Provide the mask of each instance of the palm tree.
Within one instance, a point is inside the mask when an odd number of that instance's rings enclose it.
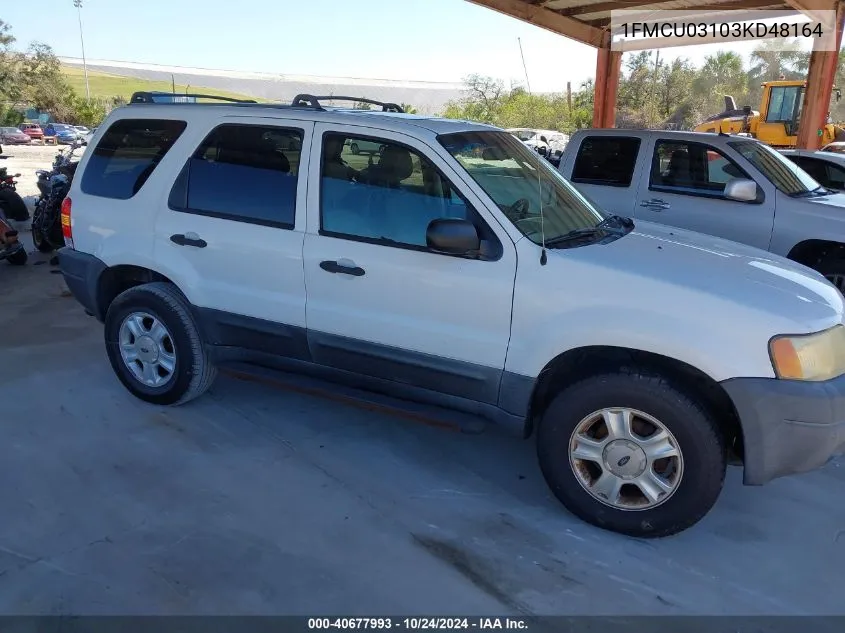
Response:
[[[737,53],[729,51],[720,51],[706,57],[705,61],[693,83],[693,91],[698,102],[711,113],[722,111],[724,95],[731,95],[740,103],[747,98],[747,78],[742,57]]]
[[[809,54],[800,50],[796,41],[792,40],[786,43],[776,40],[765,40],[762,44],[755,48],[751,55],[751,67],[749,73],[752,81],[758,82],[777,80],[782,76],[787,79],[800,79],[806,71],[806,66],[809,62]]]

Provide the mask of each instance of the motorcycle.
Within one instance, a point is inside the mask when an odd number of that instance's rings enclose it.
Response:
[[[9,175],[6,168],[0,166],[0,207],[6,219],[23,222],[29,220],[30,215],[25,203],[16,190],[16,179],[22,174]]]
[[[26,215],[23,219],[27,219],[29,215],[25,205],[16,192],[14,178],[20,175],[9,176],[5,168],[0,168],[0,260],[5,260],[14,265],[25,265],[28,255],[25,246],[18,240],[18,231],[14,229],[9,220],[18,220],[21,216],[21,207]]]
[[[30,217],[25,204],[15,190],[16,183],[14,179],[21,175],[10,176],[5,168],[0,168],[0,261],[4,259],[13,265],[25,265],[28,255],[24,244],[19,241],[18,232],[9,222],[9,220],[24,221]]]
[[[82,142],[77,140],[71,144],[68,151],[59,151],[50,170],[40,170],[36,172],[37,184],[40,194],[36,202],[32,222],[32,234],[34,246],[41,252],[48,253],[65,246],[61,223],[61,205],[69,190],[79,161],[73,159],[74,151],[83,146]]]

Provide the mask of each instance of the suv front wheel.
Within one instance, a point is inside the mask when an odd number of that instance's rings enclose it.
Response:
[[[109,307],[105,321],[105,340],[108,357],[118,378],[133,395],[150,403],[162,405],[182,404],[203,394],[211,385],[216,375],[216,369],[209,359],[200,334],[185,298],[171,283],[155,282],[130,288],[119,295]]]
[[[542,472],[554,494],[576,516],[599,527],[636,537],[660,537],[678,533],[699,521],[713,506],[721,491],[726,471],[726,451],[724,439],[713,416],[689,395],[658,376],[621,371],[587,378],[563,389],[548,406],[538,428],[538,455]]]

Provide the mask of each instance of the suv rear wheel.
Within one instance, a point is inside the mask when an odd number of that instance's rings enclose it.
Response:
[[[726,471],[726,450],[724,441],[715,420],[701,405],[659,376],[620,372],[591,377],[563,389],[551,403],[544,414],[538,429],[538,456],[544,477],[557,498],[578,517],[596,526],[636,537],[661,537],[679,532],[698,522],[712,507],[721,491]]]
[[[112,303],[107,311],[104,330],[107,353],[112,366],[119,379],[132,394],[145,401],[161,405],[182,404],[203,394],[211,385],[216,375],[216,369],[208,357],[201,336],[184,297],[171,283],[156,282],[133,287],[120,294]]]

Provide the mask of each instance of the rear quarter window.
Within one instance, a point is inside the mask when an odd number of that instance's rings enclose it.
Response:
[[[129,199],[138,192],[170,149],[186,128],[186,122],[177,120],[123,119],[112,124],[103,135],[89,158],[82,176],[81,189],[84,194],[114,199]]]

